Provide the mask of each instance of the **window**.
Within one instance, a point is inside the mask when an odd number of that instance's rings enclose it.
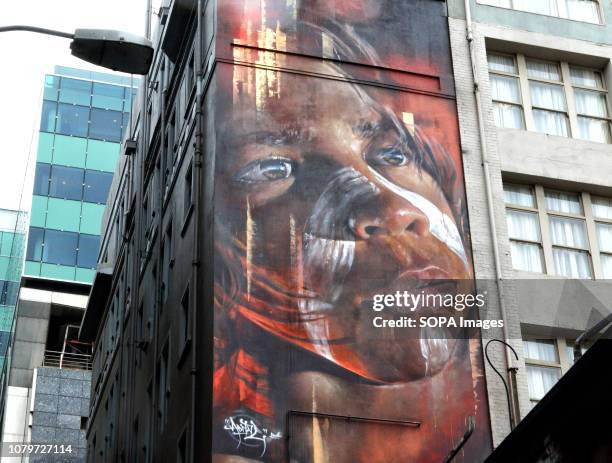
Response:
[[[536,131],[548,134],[568,137],[570,133],[564,87],[563,86],[560,68],[557,63],[552,63],[527,59],[526,61],[533,118]]]
[[[83,201],[101,204],[105,204],[108,196],[113,177],[112,173],[90,170],[86,170],[85,175]]]
[[[157,383],[158,387],[158,392],[157,396],[158,400],[158,429],[161,433],[165,426],[167,415],[167,409],[169,393],[169,368],[168,361],[169,357],[168,348],[168,343],[166,342],[158,362],[158,379]]]
[[[488,59],[488,64],[490,73],[491,91],[493,100],[494,114],[496,125],[500,127],[520,129],[524,129],[524,121],[517,64],[514,56],[510,56],[497,54],[489,54]]]
[[[96,235],[80,234],[78,246],[77,265],[78,267],[91,269],[96,268],[100,242],[100,237]]]
[[[26,257],[26,260],[35,261],[42,261],[42,253],[44,237],[44,229],[34,227],[30,227],[28,237]]]
[[[49,189],[50,171],[51,167],[49,164],[37,162],[36,166],[34,183],[33,194],[38,195],[45,196],[49,196]]]
[[[148,192],[146,192],[143,200],[142,207],[142,224],[143,222],[142,231],[143,235],[141,241],[145,246],[145,248],[149,238],[149,229],[152,219],[150,218],[149,203]]]
[[[604,143],[610,143],[610,126],[609,115],[607,106],[606,91],[603,82],[602,72],[570,66],[570,74],[575,99],[578,125],[578,137],[587,140]]]
[[[193,200],[192,196],[193,194],[192,187],[193,189],[193,166],[191,163],[185,175],[184,188],[184,202],[183,206],[184,212],[185,219],[189,213]]]
[[[81,169],[56,165],[52,165],[51,170],[49,189],[49,196],[57,198],[75,200],[81,200],[83,193],[83,177],[84,171]]]
[[[591,278],[591,265],[589,251],[589,244],[581,199],[579,194],[545,190],[546,209],[548,213],[553,255],[556,274],[574,278]]]
[[[56,128],[56,132],[60,134],[81,137],[87,137],[89,122],[89,107],[63,103],[58,104],[58,112]]]
[[[114,142],[121,142],[122,113],[117,111],[101,109],[99,108],[91,108],[91,123],[89,136],[96,139]]]
[[[54,132],[55,130],[56,123],[57,103],[54,101],[50,101],[44,100],[43,102],[41,118],[40,125],[40,132]]]
[[[574,363],[574,340],[568,340],[562,337],[548,339],[534,338],[524,338],[523,345],[527,375],[529,395],[533,406],[541,399],[571,367]],[[587,348],[583,346],[582,350],[583,354]]]
[[[103,109],[109,109],[117,111],[123,111],[124,87],[120,86],[94,82],[93,85],[92,106]]]
[[[566,353],[569,366],[570,368],[575,362],[575,352],[574,354],[575,341],[571,340],[565,340],[566,348]],[[586,345],[582,344],[580,349],[583,356],[590,346],[590,343],[586,343]]]
[[[556,340],[523,340],[530,401],[537,402],[550,390],[559,379],[562,372]]]
[[[188,455],[188,432],[186,428],[181,434],[177,443],[177,456],[176,463],[188,463],[189,460]]]
[[[602,277],[608,279],[612,279],[612,199],[600,197],[592,197],[591,200],[597,235],[600,252],[600,259],[602,270]]]
[[[69,266],[76,266],[77,245],[78,233],[60,231],[47,229],[44,234],[43,257],[42,261],[46,263],[57,264]]]
[[[166,133],[166,150],[164,180],[164,187],[167,191],[170,183],[175,161],[175,146],[176,140],[175,136],[176,126],[176,119],[174,114],[173,114],[168,125]]]
[[[565,62],[555,62],[529,58],[521,54],[511,55],[489,52],[488,61],[492,100],[496,126],[505,128],[525,129],[558,136],[578,138],[595,142],[612,143],[607,97],[603,75],[600,70],[577,67]]]
[[[179,319],[179,352],[183,350],[190,337],[190,301],[189,286],[187,286],[181,300]]]
[[[57,101],[60,77],[51,75],[45,75],[44,88],[44,99],[46,100]]]
[[[20,286],[20,282],[8,281],[0,281],[0,305],[16,305],[17,297],[19,290]]]
[[[162,294],[162,302],[165,303],[167,299],[169,290],[170,280],[170,270],[173,263],[172,248],[172,222],[170,222],[166,230],[164,241],[162,244],[161,254],[162,260],[162,284],[161,288]]]
[[[541,273],[547,271],[552,274],[572,278],[612,278],[612,198],[593,196],[587,193],[564,192],[545,188],[539,185],[532,186],[504,183],[504,189],[506,208],[506,215],[511,248],[513,267],[518,270]]]
[[[88,106],[90,105],[92,84],[90,81],[66,78],[67,77],[62,77],[60,82],[59,101],[63,103],[68,103],[77,105]]]
[[[531,272],[542,273],[544,270],[540,227],[533,189],[529,186],[505,184],[504,189],[505,201],[507,205],[506,218],[511,247],[512,262],[515,269]]]
[[[600,8],[597,0],[478,0],[478,3],[507,8],[533,13],[598,24],[601,24]]]
[[[146,315],[144,309],[144,302],[141,302],[137,310],[136,338],[136,346],[137,350],[136,355],[136,363],[139,369],[142,367],[143,357],[143,351],[146,351],[149,339],[147,338],[145,321]]]
[[[186,99],[188,102],[193,91],[196,80],[195,69],[195,55],[192,53],[190,58],[188,62],[187,69],[185,75]]]

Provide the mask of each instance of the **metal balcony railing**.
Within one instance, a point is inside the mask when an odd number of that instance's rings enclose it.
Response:
[[[92,356],[87,354],[81,354],[58,351],[46,350],[44,355],[43,366],[64,369],[92,370]]]

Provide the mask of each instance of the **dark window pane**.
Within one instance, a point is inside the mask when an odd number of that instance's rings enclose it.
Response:
[[[77,265],[79,267],[92,269],[96,267],[100,241],[100,237],[95,235],[81,234],[79,238],[78,250]]]
[[[91,113],[91,124],[89,137],[108,141],[119,142],[121,138],[122,113],[117,111],[96,108],[92,108]]]
[[[51,133],[55,131],[55,126],[57,107],[57,103],[50,101],[44,100],[43,102],[41,119],[40,124],[40,131],[47,132],[51,132]]]
[[[29,232],[27,246],[26,260],[35,261],[42,261],[42,248],[44,232],[43,228],[30,227]]]
[[[45,163],[38,162],[36,166],[34,185],[33,193],[36,195],[47,196],[49,191],[50,165]]]
[[[83,200],[87,202],[105,204],[113,177],[113,174],[99,171],[85,170],[85,185],[84,189]]]
[[[82,199],[83,186],[83,175],[84,171],[81,169],[54,165],[51,169],[51,177],[49,195],[53,197],[65,199],[80,200]]]
[[[5,356],[7,351],[11,333],[8,331],[0,331],[0,354],[1,356]]]
[[[83,137],[87,137],[89,113],[89,108],[82,106],[63,103],[59,104],[56,132],[62,134]]]
[[[17,300],[17,296],[19,288],[19,282],[7,281],[0,281],[0,305],[15,305]]]
[[[45,238],[43,254],[43,262],[71,266],[76,266],[76,250],[77,246],[78,234],[70,232],[65,232],[48,229],[45,232]]]

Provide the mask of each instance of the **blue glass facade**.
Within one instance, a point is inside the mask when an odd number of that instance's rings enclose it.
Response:
[[[12,330],[14,316],[23,264],[23,256],[25,241],[26,214],[18,211],[0,209],[0,373],[3,368]]]
[[[94,276],[99,246],[101,221],[119,152],[122,136],[129,123],[129,112],[137,81],[125,77],[58,67],[56,73],[45,77],[31,215],[25,265],[25,275],[90,283]]]

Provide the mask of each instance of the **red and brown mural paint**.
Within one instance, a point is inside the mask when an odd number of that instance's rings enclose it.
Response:
[[[473,277],[445,4],[434,1],[339,0],[219,0],[217,42],[218,61],[214,83],[215,179],[215,258],[213,450],[214,462],[441,462],[464,433],[471,415],[476,421],[475,431],[455,461],[478,462],[491,448],[479,339],[447,339],[430,333],[407,335],[404,330],[373,328],[371,302],[373,295],[413,289],[438,291],[432,280],[472,281]]]

